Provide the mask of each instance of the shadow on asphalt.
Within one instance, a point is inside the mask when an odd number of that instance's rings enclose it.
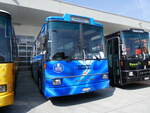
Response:
[[[14,105],[9,106],[0,108],[0,113],[26,113],[30,111],[30,110],[47,102],[42,95],[41,95],[39,90],[37,86],[31,76],[31,72],[19,72],[17,78],[17,84],[15,97],[15,101]],[[60,106],[69,106],[77,104],[86,103],[91,101],[95,101],[97,100],[106,98],[112,96],[115,90],[116,89],[112,87],[110,88],[105,89],[90,93],[83,94],[70,96],[54,98],[48,101],[51,101],[53,105]]]
[[[41,95],[37,86],[33,80],[31,76],[31,72],[27,72],[29,71],[25,72],[19,72],[17,76],[17,84],[15,97],[15,101],[14,105],[4,107],[0,108],[0,113],[26,113],[33,108],[42,104],[46,101],[42,95]]]
[[[131,84],[126,85],[122,87],[121,88],[125,90],[135,90],[144,88],[149,87],[150,87],[150,81],[145,81],[143,82],[139,82]]]
[[[62,97],[52,98],[51,101],[53,104],[53,105],[60,106],[69,106],[78,104],[85,103],[98,100],[101,99],[102,99],[112,96],[115,90],[115,89],[116,88],[112,87],[110,88],[109,88],[101,90],[94,92],[87,93],[83,94],[68,96]]]

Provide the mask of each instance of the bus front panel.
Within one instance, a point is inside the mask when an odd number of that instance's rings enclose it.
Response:
[[[14,100],[14,90],[12,89],[14,89],[13,85],[14,87],[14,68],[13,63],[1,63],[0,66],[0,107],[13,104]]]
[[[109,88],[108,71],[107,60],[98,60],[100,61],[88,60],[85,61],[81,60],[74,60],[69,62],[63,61],[50,61],[46,63],[45,76],[44,80],[45,82],[44,86],[43,91],[46,97],[51,97],[62,96],[71,95],[89,92],[95,91],[99,89]]]

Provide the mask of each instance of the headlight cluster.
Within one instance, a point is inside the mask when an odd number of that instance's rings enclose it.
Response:
[[[6,66],[0,66],[0,72],[4,73],[4,71],[5,73],[7,69]]]
[[[62,84],[62,80],[60,79],[54,79],[53,81],[52,79],[52,84],[55,85],[61,85]]]
[[[148,65],[150,65],[150,61],[148,61]]]
[[[108,79],[109,78],[107,74],[103,74],[102,77],[104,79]]]
[[[129,72],[129,76],[134,76],[134,73],[133,72]]]
[[[6,92],[7,90],[7,85],[0,85],[0,93]]]

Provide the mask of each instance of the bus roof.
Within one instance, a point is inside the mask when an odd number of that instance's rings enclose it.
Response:
[[[45,20],[46,22],[54,20],[61,21],[68,21],[73,22],[84,23],[93,25],[103,27],[103,24],[97,22],[96,23],[94,19],[89,17],[76,15],[68,14],[64,14],[64,16],[63,17],[59,16],[51,16],[46,18]]]
[[[11,14],[8,12],[4,10],[1,10],[0,8],[0,16],[4,16],[11,19]]]
[[[0,8],[0,13],[6,13],[10,15],[10,13],[4,10],[1,10]]]
[[[130,29],[122,30],[115,32],[105,36],[105,38],[114,37],[112,36],[120,35],[121,32],[129,32],[130,31],[140,33],[146,33],[146,31],[143,30],[145,29],[141,29],[131,28]],[[148,33],[149,32],[147,32],[147,33]]]

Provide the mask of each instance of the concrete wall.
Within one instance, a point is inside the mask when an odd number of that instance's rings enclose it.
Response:
[[[60,14],[68,13],[81,15],[86,16],[92,17],[99,21],[107,22],[109,23],[113,23],[115,24],[127,26],[139,28],[150,29],[150,23],[148,22],[143,21],[131,18],[126,17],[113,14],[100,11],[86,8],[77,6],[75,5],[70,4],[58,1],[59,0],[1,0],[0,2],[7,3],[18,6],[19,7],[26,7],[30,8],[37,9],[41,10],[55,13]]]
[[[41,28],[39,26],[35,26],[23,25],[14,25],[14,27],[16,35],[21,35],[34,36],[36,37],[38,34]]]
[[[113,14],[100,11],[87,8],[74,5],[66,3],[56,0],[0,0],[0,9],[2,9],[11,12],[13,20],[13,23],[17,23],[15,25],[15,30],[17,35],[26,35],[37,36],[38,32],[39,34],[40,27],[43,23],[44,18],[48,16],[60,16],[66,13],[74,14],[84,16],[92,17],[97,20],[95,21],[101,22],[104,24],[105,34],[109,34],[116,31],[131,28],[129,27],[136,28],[141,28],[147,30],[145,31],[150,31],[150,22],[143,21],[118,15]]]

